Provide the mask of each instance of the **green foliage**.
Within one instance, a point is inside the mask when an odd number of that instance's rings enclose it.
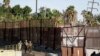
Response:
[[[26,6],[23,8],[23,14],[24,16],[28,16],[29,14],[32,10],[30,7]]]
[[[0,7],[0,15],[2,15],[4,10],[3,7]]]
[[[87,25],[91,26],[95,26],[98,25],[96,20],[93,15],[90,11],[83,10],[82,13],[83,16],[87,24]]]
[[[31,17],[30,14],[30,13],[32,10],[30,7],[26,6],[23,8],[20,7],[20,5],[15,5],[14,7],[10,8],[11,7],[5,8],[4,5],[0,7],[0,21],[17,21],[27,19]]]
[[[56,25],[61,24],[64,22],[62,18],[62,13],[55,9],[51,10],[50,8],[43,7],[42,6],[37,14],[35,13],[33,13],[33,18],[36,19],[51,19],[55,20],[55,23]],[[38,16],[38,17],[35,16],[39,15]]]
[[[100,24],[100,13],[99,15],[95,15],[94,17]]]
[[[11,8],[10,7],[8,8],[3,7],[5,6],[1,6],[0,9],[0,13],[4,13],[2,14],[6,13],[10,13]]]
[[[58,10],[54,9],[53,11],[52,9],[52,13],[54,17],[58,17],[62,15]]]
[[[9,4],[10,4],[10,0],[3,0],[3,4],[4,2],[3,6],[6,8],[10,7]]]
[[[82,14],[85,18],[90,19],[94,16],[93,15],[90,11],[83,10],[82,13]]]
[[[46,12],[46,17],[47,19],[51,19],[52,17],[52,13],[49,7],[48,9],[47,7]]]
[[[70,6],[65,10],[68,11],[74,11],[74,6],[70,5],[72,6]]]
[[[74,22],[76,19],[74,17],[76,12],[74,6],[69,6],[65,11],[64,13],[65,23],[70,23],[71,25],[73,21]]]
[[[11,7],[5,8],[4,5],[5,7],[5,3],[6,5],[9,4],[10,0],[4,0],[4,2],[3,0],[4,4],[1,8],[0,6],[0,17],[1,15],[0,20],[3,19],[3,21],[15,21],[26,20],[30,18],[32,15],[33,19],[54,19],[56,24],[60,24],[64,22],[63,18],[62,20],[63,16],[62,13],[55,9],[52,10],[52,9],[44,7],[41,7],[38,13],[37,14],[35,13],[31,14],[29,13],[33,10],[28,6],[23,7],[25,8],[21,8],[20,5],[15,5],[14,7],[10,8]],[[65,14],[67,17],[67,19],[68,17],[71,21],[74,16],[75,10],[74,11],[74,6],[70,6],[66,9],[65,13],[67,14]]]
[[[10,1],[11,0],[3,0],[3,3],[8,4]]]
[[[32,10],[30,7],[26,6],[23,8],[20,7],[20,5],[17,5],[13,7],[11,11],[12,14],[19,20],[25,19],[29,18],[27,17],[30,16],[30,13]],[[20,19],[20,18],[21,18],[22,19]]]
[[[41,7],[39,13],[38,14],[38,18],[41,19],[49,19],[56,18],[61,16],[61,14],[58,10],[54,9],[52,10],[49,8]],[[36,13],[33,14],[36,15]]]
[[[82,14],[85,19],[88,25],[89,24],[90,24],[91,19],[92,21],[93,16],[91,12],[84,10],[83,9]]]
[[[13,7],[11,11],[13,15],[17,16],[16,15],[18,16],[24,13],[22,13],[23,11],[21,7],[20,9],[20,5],[17,5]]]
[[[40,12],[38,14],[39,19],[51,19],[52,17],[52,12],[50,8],[41,7],[40,10]]]
[[[58,25],[60,25],[64,23],[64,20],[62,18],[62,13],[55,9],[53,9],[52,12],[52,19],[56,20],[55,21],[55,24]]]

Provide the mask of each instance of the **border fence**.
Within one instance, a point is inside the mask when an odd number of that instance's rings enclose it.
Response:
[[[52,48],[53,50],[58,49],[60,49],[61,47],[62,52],[62,56],[83,56],[87,53],[85,53],[85,49],[100,49],[100,44],[99,46],[100,40],[99,42],[100,37],[99,39],[100,35],[100,26],[96,27],[84,26],[85,25],[78,26],[80,25],[75,26],[59,27],[56,26],[55,24],[56,24],[54,20],[52,19],[38,20],[40,19],[35,19],[33,20],[25,21],[9,22],[0,22],[0,44],[1,46],[6,45],[8,46],[17,44],[20,40],[23,42],[26,40],[31,41],[32,41],[33,45],[44,46],[47,48]]]
[[[94,27],[86,26],[82,25],[84,26],[80,25],[82,26],[78,25],[76,26],[67,26],[63,27],[62,32],[62,38],[63,36],[61,44],[62,43],[61,45],[62,55],[63,56],[87,56],[89,53],[89,56],[93,51],[97,50],[95,51],[99,51],[100,49],[100,26],[99,25]],[[92,48],[93,49],[90,54],[90,52],[89,52]]]
[[[11,22],[0,22],[0,38],[1,42],[0,43],[3,45],[9,45],[18,43],[21,39],[22,42],[26,41],[24,40],[32,41],[33,45],[37,44],[35,45],[42,45],[50,48],[57,49],[55,48],[60,48],[61,43],[59,42],[61,42],[61,38],[60,34],[61,32],[61,28],[60,27],[56,27],[55,24],[54,20],[50,19],[43,20],[39,19],[41,20],[38,19],[34,19],[36,20],[23,21]]]

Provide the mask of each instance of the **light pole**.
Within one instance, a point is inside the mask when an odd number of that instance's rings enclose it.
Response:
[[[38,4],[38,0],[36,0],[36,19],[38,17],[37,10]]]

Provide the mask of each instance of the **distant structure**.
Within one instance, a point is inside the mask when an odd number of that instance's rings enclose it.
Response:
[[[90,1],[88,1],[88,4],[92,3],[90,4],[92,4],[91,7],[87,7],[87,11],[89,9],[91,9],[91,12],[92,14],[94,9],[98,11],[98,9],[96,8],[94,8],[94,4],[97,4],[99,7],[99,2],[95,2],[94,0]]]

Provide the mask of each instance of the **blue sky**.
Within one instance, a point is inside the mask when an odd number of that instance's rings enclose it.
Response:
[[[92,1],[90,0],[38,0],[38,9],[43,6],[46,7],[53,9],[56,9],[62,12],[64,10],[69,6],[72,5],[74,5],[76,10],[77,10],[78,14],[78,19],[82,19],[81,12],[82,10],[87,9],[87,7],[91,6],[91,4],[88,5],[88,1]],[[23,7],[27,5],[32,8],[33,11],[31,12],[35,12],[35,0],[11,0],[11,3],[10,4],[12,7],[18,4],[22,5],[20,6]],[[97,6],[96,4],[93,6],[99,9],[99,11],[94,10],[93,13],[95,14],[99,14],[100,12],[100,6]],[[100,0],[95,0],[95,1],[100,3]],[[0,2],[1,4],[3,0],[0,0]]]

